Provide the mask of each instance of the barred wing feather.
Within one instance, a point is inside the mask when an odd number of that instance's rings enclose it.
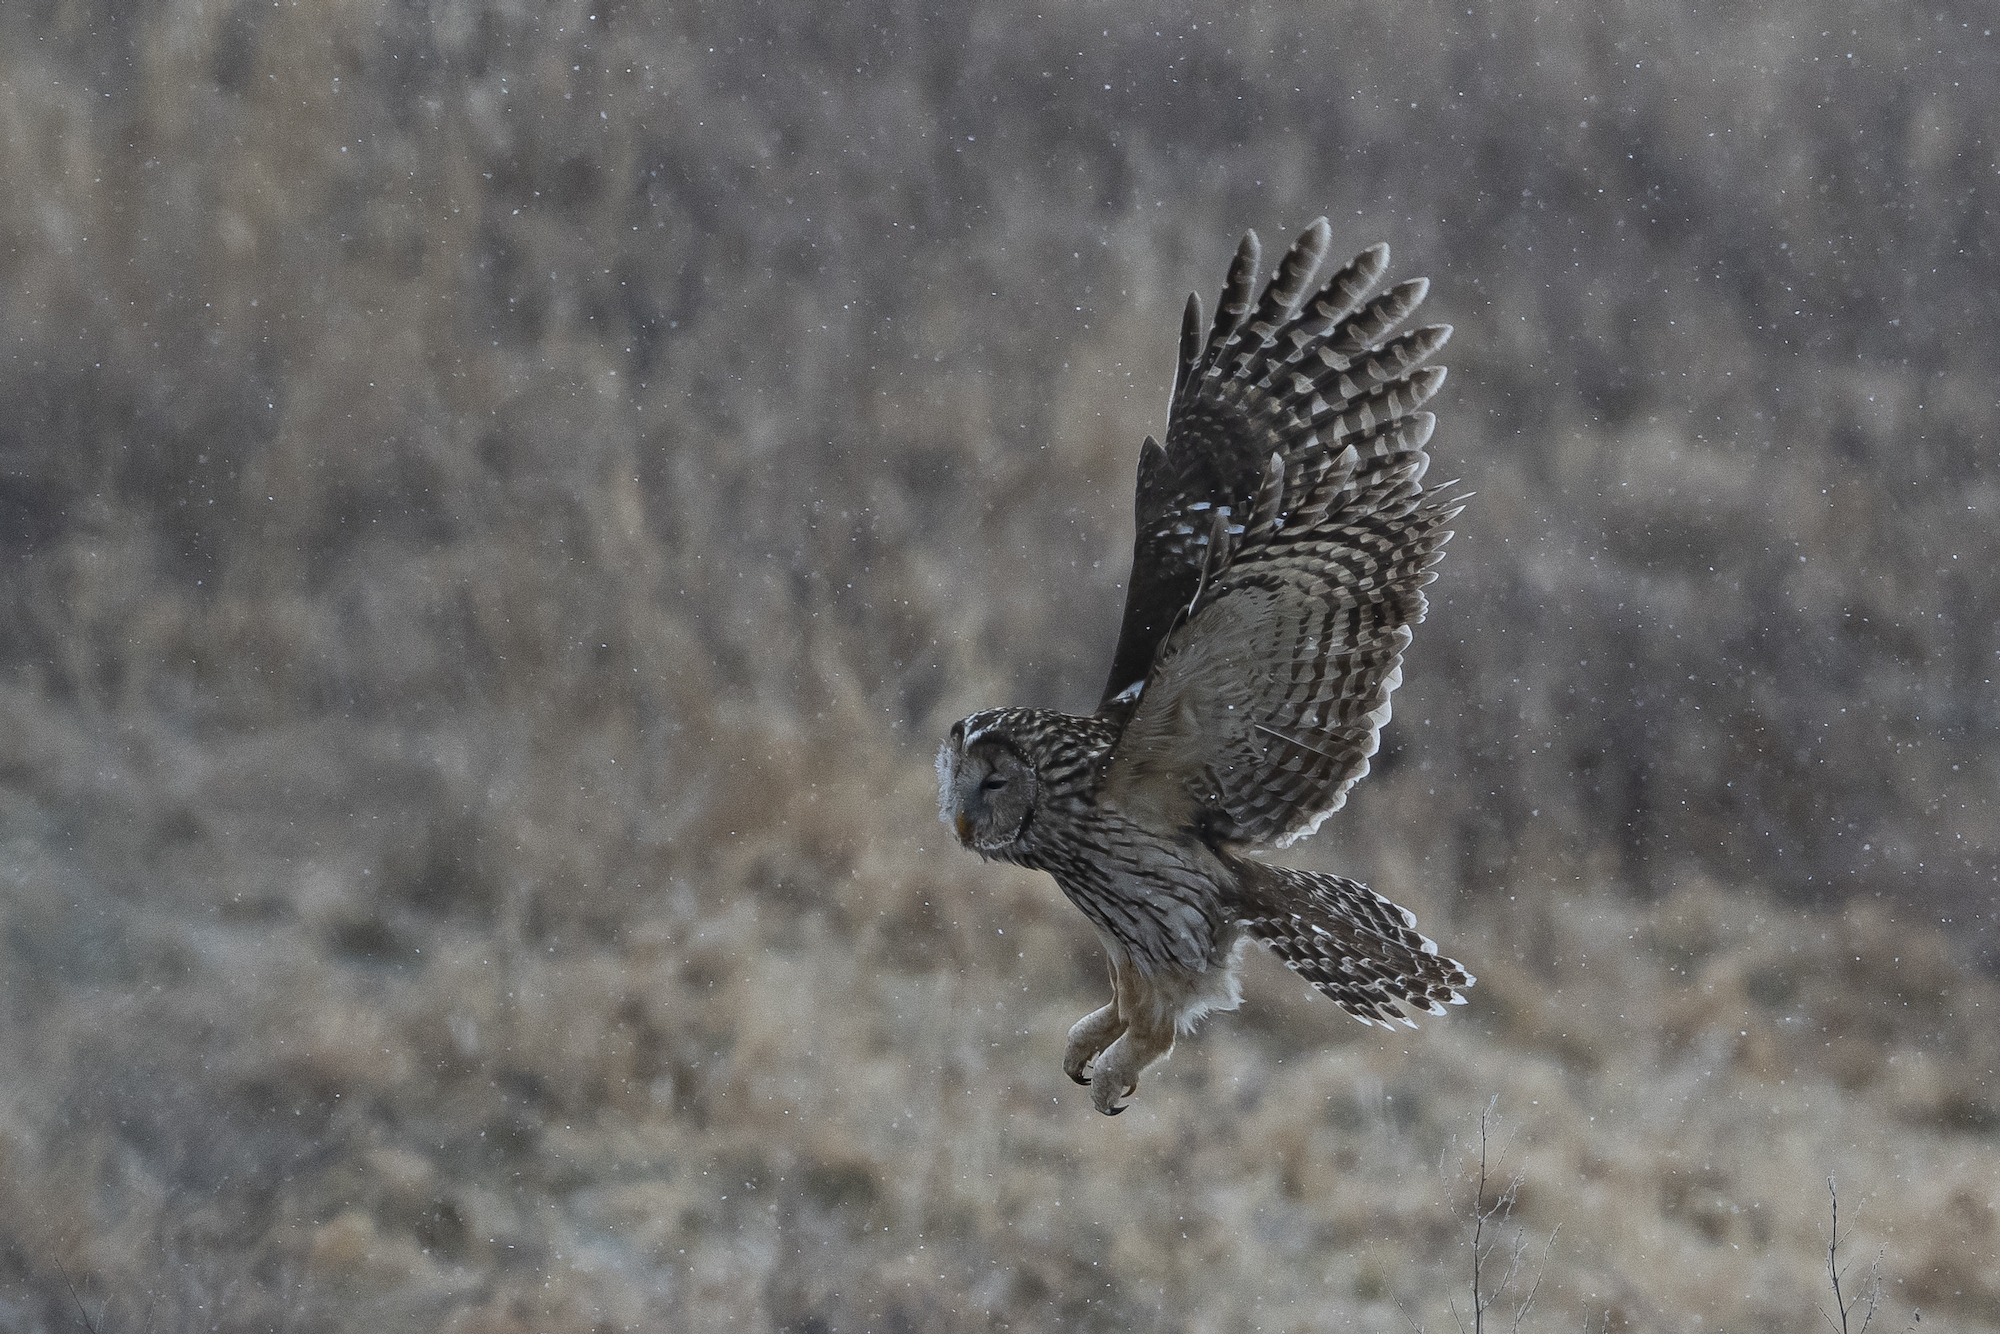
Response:
[[[1403,283],[1369,302],[1365,293],[1386,265],[1386,249],[1365,250],[1308,302],[1302,297],[1326,243],[1324,220],[1306,232],[1254,306],[1238,271],[1255,271],[1254,240],[1240,250],[1216,328],[1183,362],[1165,451],[1149,443],[1141,464],[1139,541],[1119,655],[1100,710],[1125,722],[1106,771],[1107,799],[1230,842],[1287,844],[1311,833],[1367,771],[1400,678],[1400,661],[1462,497],[1426,495],[1421,487],[1434,419],[1420,407],[1441,385],[1444,372],[1421,364],[1450,334],[1442,325],[1382,341],[1423,297],[1421,283]],[[1131,680],[1129,658],[1144,649],[1145,663]]]
[[[1430,428],[1415,410],[1442,383],[1443,371],[1420,368],[1449,338],[1448,326],[1431,326],[1391,337],[1428,291],[1424,280],[1403,283],[1369,299],[1389,264],[1387,246],[1371,246],[1314,287],[1332,233],[1324,217],[1303,230],[1261,295],[1252,297],[1261,253],[1254,232],[1244,237],[1206,334],[1198,297],[1188,300],[1165,447],[1149,439],[1142,446],[1135,500],[1136,534],[1125,612],[1098,713],[1123,723],[1172,625],[1185,615],[1200,583],[1209,532],[1217,515],[1240,527],[1273,453],[1291,467],[1336,455],[1348,442],[1357,444],[1364,466],[1386,430],[1415,451],[1421,475],[1421,438]]]

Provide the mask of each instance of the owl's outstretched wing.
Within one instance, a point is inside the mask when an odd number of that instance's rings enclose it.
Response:
[[[1421,484],[1434,417],[1418,410],[1444,380],[1442,368],[1418,368],[1450,335],[1442,325],[1380,341],[1422,299],[1422,281],[1404,284],[1363,305],[1366,290],[1386,265],[1386,249],[1367,250],[1298,310],[1327,238],[1323,220],[1301,236],[1253,312],[1244,317],[1256,247],[1246,239],[1209,342],[1184,360],[1167,450],[1149,449],[1141,464],[1141,533],[1120,653],[1151,640],[1141,675],[1126,686],[1116,668],[1101,710],[1127,717],[1106,769],[1104,793],[1112,802],[1173,826],[1195,825],[1222,842],[1287,844],[1312,832],[1366,772],[1399,679],[1401,654],[1425,609],[1424,593],[1463,497],[1425,496]]]
[[[1253,306],[1260,251],[1255,232],[1245,235],[1232,264],[1213,323],[1204,336],[1200,299],[1189,297],[1164,449],[1148,437],[1142,448],[1137,480],[1134,560],[1113,664],[1098,709],[1122,724],[1171,626],[1189,608],[1199,584],[1209,530],[1217,513],[1239,526],[1274,452],[1290,467],[1354,441],[1366,452],[1368,437],[1398,423],[1417,424],[1413,412],[1443,381],[1442,369],[1417,369],[1447,341],[1449,326],[1432,326],[1389,338],[1428,292],[1426,280],[1407,281],[1369,299],[1389,264],[1386,245],[1367,248],[1315,289],[1314,280],[1330,244],[1331,231],[1324,217],[1304,229]]]

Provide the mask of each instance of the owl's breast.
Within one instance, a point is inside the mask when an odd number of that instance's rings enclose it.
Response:
[[[1035,863],[1050,873],[1064,893],[1093,924],[1144,972],[1172,969],[1201,972],[1221,962],[1234,938],[1228,888],[1234,881],[1206,847],[1162,838],[1124,820],[1114,818],[1092,821],[1089,835],[1073,840],[1053,840],[1040,849]]]

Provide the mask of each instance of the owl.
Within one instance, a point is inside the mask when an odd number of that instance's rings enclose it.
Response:
[[[1016,706],[979,712],[953,725],[937,759],[941,819],[979,856],[1046,871],[1096,928],[1109,960],[1111,1000],[1070,1029],[1062,1068],[1106,1115],[1123,1111],[1141,1076],[1208,1012],[1239,1004],[1238,961],[1253,938],[1362,1023],[1414,1025],[1406,1010],[1442,1014],[1475,979],[1416,930],[1413,914],[1351,879],[1272,864],[1255,854],[1309,837],[1368,771],[1429,582],[1466,496],[1422,490],[1434,417],[1420,408],[1443,384],[1444,368],[1424,365],[1450,337],[1443,324],[1397,333],[1428,292],[1422,278],[1373,294],[1389,263],[1386,245],[1371,247],[1318,283],[1332,233],[1324,217],[1304,230],[1259,294],[1260,248],[1253,232],[1239,246],[1210,326],[1195,295],[1186,306],[1164,448],[1148,437],[1139,451],[1133,569],[1110,673],[1093,716]]]

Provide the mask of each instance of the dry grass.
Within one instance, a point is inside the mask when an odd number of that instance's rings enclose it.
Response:
[[[1525,1329],[1810,1330],[1826,1323],[1826,1177],[1839,1178],[1842,1253],[1881,1266],[1877,1328],[2000,1328],[2000,992],[1990,971],[1996,838],[1991,386],[1999,379],[1985,110],[2000,94],[1981,15],[1818,6],[1764,17],[1549,5],[1483,15],[1380,5],[1321,24],[1283,6],[1206,16],[800,5],[765,11],[630,6],[51,4],[0,9],[0,330],[0,665],[0,1330],[1272,1330],[1456,1328],[1473,1244],[1463,1185],[1440,1177],[1491,1104],[1508,1127],[1509,1229],[1548,1252]],[[1048,884],[946,848],[933,815],[932,746],[950,718],[995,702],[1087,703],[1110,645],[1135,441],[1158,428],[1180,298],[1217,280],[1235,227],[1294,225],[1325,209],[1354,244],[1388,236],[1459,330],[1437,465],[1480,491],[1451,552],[1377,771],[1307,854],[1389,891],[1481,976],[1470,1007],[1406,1037],[1360,1029],[1272,965],[1109,1122],[1057,1070],[1062,1033],[1102,987],[1093,941]]]
[[[1605,891],[1579,896],[1549,914],[1546,964],[1494,951],[1501,931],[1474,917],[1450,931],[1482,968],[1475,1005],[1414,1035],[1386,1038],[1347,1022],[1273,965],[1253,968],[1249,1003],[1182,1047],[1126,1117],[1105,1122],[1055,1069],[1063,1031],[1100,985],[1097,964],[1069,909],[1033,880],[937,855],[922,757],[886,754],[880,777],[802,804],[784,836],[821,851],[748,849],[698,879],[632,869],[661,890],[606,937],[528,932],[508,903],[418,914],[368,890],[390,860],[272,862],[283,905],[181,912],[101,902],[86,885],[52,905],[113,922],[7,1038],[13,1080],[3,1144],[16,1273],[58,1321],[61,1263],[114,1328],[221,1317],[224,1328],[448,1325],[455,1329],[644,1327],[1391,1328],[1408,1313],[1431,1329],[1464,1312],[1464,1192],[1435,1168],[1493,1098],[1510,1126],[1516,1225],[1538,1238],[1556,1232],[1529,1327],[1816,1329],[1825,1277],[1824,1216],[1814,1183],[1837,1171],[1859,1246],[1880,1254],[1887,1309],[1921,1308],[1926,1329],[1982,1329],[2000,1321],[1999,1149],[1988,1091],[2000,988],[1961,969],[1938,933],[1863,907],[1819,916],[1696,888],[1648,909]],[[790,883],[784,868],[834,861],[840,829],[889,813],[837,877]],[[281,791],[323,756],[296,746],[256,786]],[[148,792],[144,776],[112,774],[112,787]],[[17,940],[35,924],[19,905],[9,915]],[[448,831],[430,863],[452,865]]]

